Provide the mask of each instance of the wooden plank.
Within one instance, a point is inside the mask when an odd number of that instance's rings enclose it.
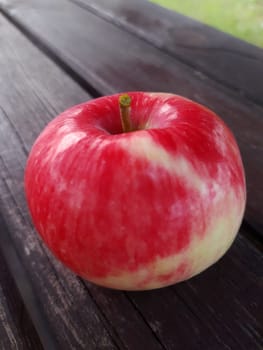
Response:
[[[43,349],[38,336],[30,318],[26,310],[18,291],[10,274],[1,251],[0,252],[0,348],[13,350],[18,349],[39,350]]]
[[[254,229],[262,236],[263,228],[263,208],[261,204],[263,189],[263,144],[262,133],[263,127],[262,108],[237,95],[227,88],[204,76],[199,72],[190,68],[141,40],[72,3],[64,0],[53,1],[49,0],[32,0],[16,2],[8,1],[8,6],[3,5],[3,0],[0,0],[6,14],[35,42],[55,60],[64,63],[63,67],[68,67],[79,77],[86,80],[87,84],[102,94],[131,90],[167,91],[184,95],[208,106],[220,115],[227,123],[233,131],[238,141],[243,158],[247,177],[248,200],[245,218]]]
[[[162,342],[145,320],[143,315],[138,311],[127,297],[125,293],[120,291],[102,288],[84,280],[84,284],[93,298],[99,306],[108,321],[113,332],[117,332],[121,340],[122,338],[122,345],[121,349],[129,349],[133,350],[142,349],[150,349],[157,350],[166,349],[165,341]],[[174,308],[174,304],[171,300],[170,307]],[[187,306],[183,305],[182,308],[185,310]],[[155,308],[154,303],[151,308]]]
[[[39,311],[40,309],[40,304],[34,289],[28,277],[23,264],[18,254],[15,246],[12,241],[11,236],[9,229],[4,220],[1,211],[0,222],[1,231],[0,242],[2,251],[8,266],[8,268],[14,278],[15,283],[22,298],[33,322],[35,327],[39,333],[41,341],[45,348],[53,350],[57,349],[57,344],[53,336],[52,337],[52,332],[45,318]],[[2,189],[2,179],[0,179],[0,189]],[[0,195],[4,197],[4,193],[2,190]],[[1,201],[0,203],[0,211],[1,209]],[[1,167],[3,162],[0,162]]]
[[[136,0],[131,1],[115,0],[110,1],[104,0],[71,0],[71,1],[117,25],[145,40],[176,58],[199,70],[206,75],[238,92],[242,96],[246,96],[263,105],[263,98],[262,94],[263,86],[263,50],[255,46],[224,33],[197,21],[161,7],[148,1]],[[261,28],[261,36],[263,32]]]

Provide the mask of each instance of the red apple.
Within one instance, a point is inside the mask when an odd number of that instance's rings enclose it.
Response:
[[[244,171],[238,147],[232,133],[220,118],[210,110],[192,101],[176,95],[160,93],[131,92],[130,117],[132,132],[123,132],[120,115],[119,94],[96,99],[71,108],[50,122],[33,145],[26,168],[25,179],[26,196],[32,217],[38,232],[55,256],[78,275],[100,285],[118,289],[135,290],[158,288],[184,280],[201,272],[219,259],[227,250],[235,238],[243,217],[246,196]],[[128,107],[123,107],[123,116],[127,115]]]

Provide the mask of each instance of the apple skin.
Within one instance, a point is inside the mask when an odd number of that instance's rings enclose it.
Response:
[[[25,174],[25,188],[28,204],[35,227],[53,254],[76,274],[99,285],[122,290],[141,290],[159,288],[185,280],[199,273],[217,261],[231,245],[239,229],[245,209],[246,191],[244,170],[238,146],[231,132],[222,120],[213,112],[201,105],[177,95],[162,93],[130,92],[131,101],[130,118],[136,131],[122,133],[118,99],[120,94],[95,99],[69,109],[50,122],[34,143],[27,164]]]

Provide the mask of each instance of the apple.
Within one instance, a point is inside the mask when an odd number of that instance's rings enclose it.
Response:
[[[76,274],[99,285],[122,290],[141,290],[159,288],[185,280],[199,273],[217,261],[231,245],[239,229],[245,209],[246,194],[245,177],[239,149],[231,131],[217,115],[207,108],[188,99],[176,95],[164,93],[131,92],[126,95],[105,96],[70,108],[50,122],[34,143],[28,159],[25,174],[25,188],[28,204],[35,227],[53,254]]]

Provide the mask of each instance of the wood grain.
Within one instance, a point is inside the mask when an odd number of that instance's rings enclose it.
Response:
[[[129,90],[168,91],[186,96],[206,105],[219,114],[227,123],[234,132],[240,147],[244,162],[247,180],[248,199],[245,219],[262,237],[263,227],[263,209],[261,205],[263,189],[263,141],[262,137],[263,123],[263,108],[254,104],[225,87],[175,59],[114,25],[70,2],[62,0],[54,2],[50,0],[34,0],[16,2],[8,1],[8,6],[3,6],[3,0],[0,0],[7,15],[35,42],[56,61],[64,63],[64,67],[68,67],[97,91],[103,94]],[[61,23],[66,23],[62,27]]]
[[[20,295],[11,276],[1,251],[0,252],[0,349],[13,350],[23,349],[28,350],[39,350],[43,349],[32,322],[26,310]],[[0,225],[2,222],[0,219]]]
[[[241,96],[245,96],[262,105],[263,101],[262,91],[263,89],[263,50],[246,42],[240,40],[197,21],[161,7],[148,1],[136,0],[129,1],[115,0],[110,1],[104,0],[70,0],[73,2],[94,13],[99,16],[134,34],[181,61],[198,70],[204,74],[236,91]]]

